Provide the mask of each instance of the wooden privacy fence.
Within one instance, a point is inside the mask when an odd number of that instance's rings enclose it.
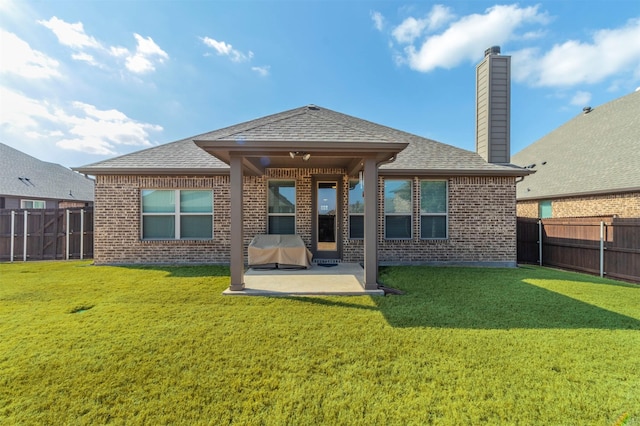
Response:
[[[61,259],[81,259],[93,257],[93,208],[83,208],[55,209],[36,209],[0,210],[0,261],[56,260]]]
[[[573,270],[630,281],[640,282],[640,219],[630,218],[600,217],[596,218],[561,218],[545,219],[517,218],[518,263],[537,263],[541,265]]]

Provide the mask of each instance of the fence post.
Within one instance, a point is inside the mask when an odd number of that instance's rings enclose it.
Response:
[[[23,261],[25,261],[26,263],[27,257],[27,244],[28,236],[27,232],[28,228],[28,211],[24,209],[24,215],[23,226],[24,230],[23,241]]]
[[[80,225],[80,258],[82,261],[83,257],[84,251],[84,246],[83,242],[84,238],[84,216],[85,210],[81,208]]]
[[[66,260],[69,260],[70,256],[70,214],[69,209],[66,209]]]
[[[10,262],[14,262],[14,249],[15,229],[15,212],[13,209],[11,212],[11,224],[10,255]]]
[[[604,277],[604,221],[600,221],[600,257],[599,261],[600,265],[600,277]]]
[[[542,234],[543,236],[542,229],[542,224],[541,220],[538,220],[538,228],[539,238],[538,242],[539,248],[539,266],[543,266],[543,258],[542,260],[543,252],[543,247]]]

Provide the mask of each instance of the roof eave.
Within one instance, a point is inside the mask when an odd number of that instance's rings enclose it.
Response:
[[[221,168],[161,168],[157,167],[153,168],[127,167],[112,168],[90,167],[79,167],[77,168],[73,168],[73,170],[83,174],[95,176],[98,175],[220,175],[229,173],[229,167]]]
[[[532,174],[534,172],[527,170],[498,170],[476,169],[414,169],[398,169],[384,168],[379,171],[379,175],[409,175],[432,176],[488,176],[511,177],[520,177]]]
[[[629,187],[631,188],[609,189],[593,191],[578,192],[558,194],[548,195],[541,195],[526,197],[520,197],[516,196],[517,201],[543,200],[549,200],[572,197],[577,197],[594,196],[610,194],[620,194],[627,193],[640,192],[640,187]]]

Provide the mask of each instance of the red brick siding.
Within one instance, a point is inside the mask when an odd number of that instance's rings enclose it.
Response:
[[[230,246],[229,176],[98,176],[96,181],[95,204],[95,244],[94,259],[97,264],[136,263],[228,263]],[[515,264],[516,255],[515,212],[515,178],[448,177],[449,193],[449,239],[432,241],[420,239],[419,192],[420,179],[414,176],[414,229],[412,241],[384,240],[384,210],[383,177],[379,177],[379,258],[381,262],[507,262]],[[212,241],[142,241],[140,237],[140,193],[141,189],[212,189],[214,194],[214,237]],[[350,262],[363,261],[363,241],[348,239],[348,177],[342,169],[268,169],[264,177],[244,177],[244,242],[246,248],[255,234],[265,233],[267,225],[266,186],[268,179],[296,179],[296,231],[311,248],[312,222],[312,176],[317,175],[343,175],[342,237],[343,261]]]
[[[415,177],[414,181],[413,240],[384,240],[384,206],[383,185],[380,181],[379,200],[379,258],[381,262],[392,263],[430,262],[483,263],[516,263],[516,254],[515,179],[510,177],[447,177],[449,194],[448,219],[448,238],[444,240],[420,240],[420,208],[419,204],[420,178]]]
[[[579,197],[572,197],[552,199],[552,218],[573,217],[610,216],[616,215],[623,218],[636,218],[640,217],[640,192],[632,192],[628,193],[599,195]],[[517,213],[519,217],[538,217],[538,200],[528,200],[517,202]]]

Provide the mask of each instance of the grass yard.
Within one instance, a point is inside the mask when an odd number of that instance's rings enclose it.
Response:
[[[220,295],[230,282],[227,267],[95,267],[88,261],[0,264],[0,424],[332,424],[415,424],[470,425],[475,424],[640,425],[640,286],[530,266],[513,269],[394,267],[381,270],[381,282],[407,292],[402,296],[372,297],[230,297]]]

